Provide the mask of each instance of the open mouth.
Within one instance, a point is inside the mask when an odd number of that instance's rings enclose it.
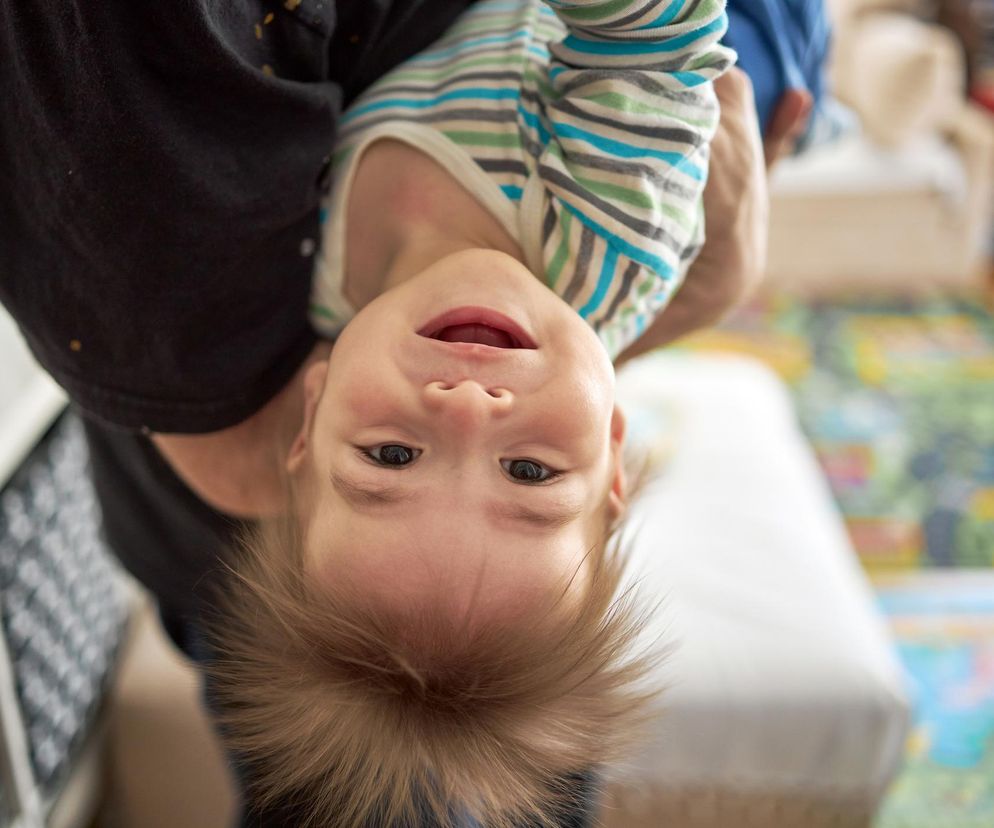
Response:
[[[502,314],[487,308],[475,307],[462,307],[447,312],[434,319],[417,331],[418,335],[444,342],[473,344],[506,349],[537,349],[536,344],[528,334],[514,321]]]

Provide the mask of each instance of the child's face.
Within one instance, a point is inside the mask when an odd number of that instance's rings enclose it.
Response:
[[[614,405],[614,368],[594,333],[576,313],[513,258],[492,250],[472,250],[450,255],[370,303],[345,327],[326,365],[316,366],[308,377],[307,423],[290,453],[289,470],[308,469],[314,494],[307,536],[308,568],[333,579],[348,575],[386,600],[409,602],[436,590],[458,610],[473,600],[513,613],[577,568],[584,554],[602,538],[608,520],[620,512],[623,487],[619,460],[624,424]],[[470,324],[483,321],[512,332],[517,342]],[[514,324],[471,309],[497,311]],[[477,344],[488,333],[496,345],[513,347]]]

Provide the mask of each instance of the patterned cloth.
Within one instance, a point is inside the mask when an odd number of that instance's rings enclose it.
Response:
[[[877,583],[880,603],[889,620],[902,662],[908,671],[915,711],[915,725],[908,747],[905,766],[889,794],[874,828],[989,828],[994,822],[994,570],[935,570],[889,577]]]
[[[875,828],[986,828],[994,824],[994,570],[994,409],[994,320],[982,297],[933,297],[925,299],[862,296],[810,303],[780,295],[753,302],[720,329],[695,336],[686,347],[751,353],[770,364],[790,383],[803,427],[813,443],[862,562],[876,577],[878,594],[914,691],[915,725],[905,763],[875,823]]]
[[[379,137],[401,140],[430,155],[487,207],[521,246],[527,265],[594,327],[612,356],[636,338],[667,303],[703,242],[702,195],[718,108],[711,82],[731,65],[735,54],[718,43],[727,26],[723,0],[618,0],[608,3],[591,0],[487,0],[474,6],[434,45],[384,77],[359,98],[344,117],[335,156],[336,183],[315,278],[311,320],[323,335],[335,337],[355,312],[342,292],[346,207],[351,178],[362,150]]]
[[[994,565],[994,318],[979,297],[911,299],[865,297],[807,303],[780,296],[753,303],[719,330],[694,337],[688,346],[708,350],[716,348],[751,353],[768,362],[790,383],[804,429],[814,445],[861,560],[872,571],[916,567],[988,567]]]
[[[44,792],[51,794],[67,769],[97,710],[124,630],[126,603],[115,575],[115,568],[99,536],[100,516],[86,468],[87,456],[81,425],[68,415],[58,423],[0,494],[0,604],[3,626],[37,782]]]

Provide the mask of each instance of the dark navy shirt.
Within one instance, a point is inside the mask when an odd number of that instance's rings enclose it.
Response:
[[[250,415],[286,383],[313,345],[306,309],[327,159],[342,107],[377,76],[434,40],[472,0],[172,0],[166,3],[78,0],[18,0],[0,4],[0,299],[16,319],[35,355],[85,413],[110,425],[164,432],[206,432],[232,425]]]

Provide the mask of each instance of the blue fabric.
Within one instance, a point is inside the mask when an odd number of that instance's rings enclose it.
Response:
[[[760,122],[764,132],[780,97],[787,89],[807,89],[814,98],[813,113],[818,110],[824,94],[824,66],[830,42],[830,27],[823,0],[728,0],[729,28],[722,42],[738,51],[738,65],[749,75],[754,87]]]

